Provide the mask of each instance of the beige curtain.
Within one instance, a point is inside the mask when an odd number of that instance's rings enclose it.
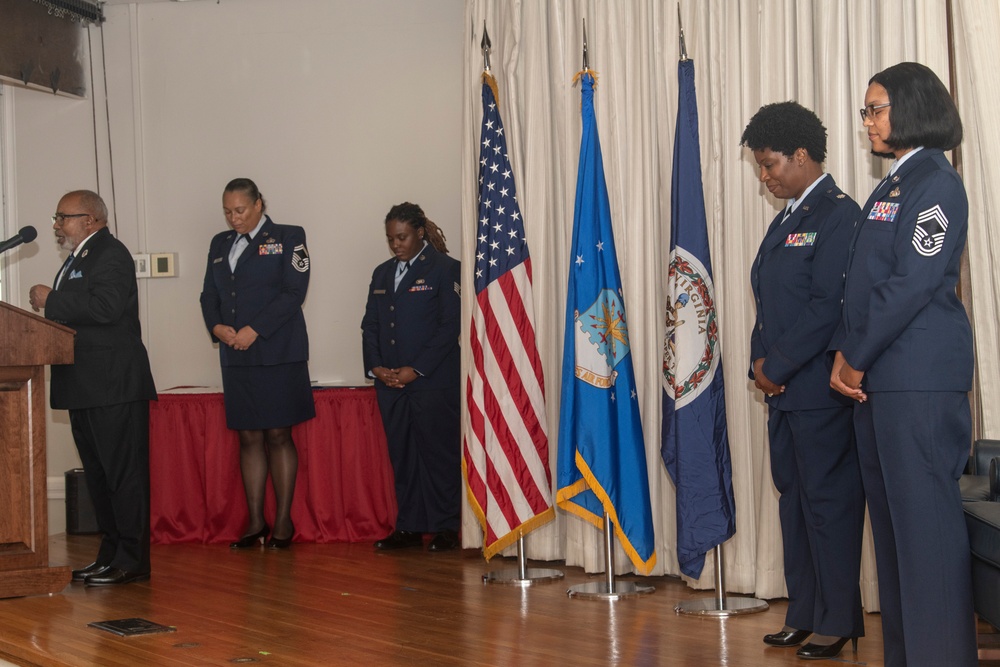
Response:
[[[1000,30],[1000,4],[991,0],[954,1],[956,89],[965,132],[961,160],[962,175],[969,193],[970,219],[968,242],[973,305],[977,379],[981,410],[981,437],[1000,438],[1000,376],[1000,280],[994,259],[1000,256],[1000,152],[1000,125],[996,122],[1000,111],[1000,77],[997,72],[996,37]]]
[[[658,558],[655,574],[677,575],[674,492],[659,455],[661,410],[660,378],[664,317],[664,281],[669,229],[670,183],[677,90],[678,5],[657,0],[467,0],[467,25],[463,211],[471,231],[476,215],[476,179],[481,112],[479,75],[483,66],[480,45],[484,19],[493,43],[492,63],[533,264],[537,335],[545,372],[552,476],[555,482],[563,327],[580,128],[578,89],[570,84],[582,61],[582,20],[586,17],[590,66],[600,74],[595,102],[625,294],[645,438]],[[737,510],[737,535],[724,545],[729,590],[769,598],[785,595],[776,494],[769,474],[765,409],[746,378],[749,330],[754,317],[748,284],[749,268],[766,227],[780,205],[756,181],[752,158],[737,145],[746,121],[764,103],[793,99],[815,110],[829,130],[827,171],[862,204],[888,165],[870,156],[858,116],[869,76],[903,59],[924,62],[948,82],[947,0],[907,1],[681,0],[681,13],[689,56],[695,60],[706,205],[721,327],[729,432]],[[555,522],[527,536],[529,558],[563,559],[590,572],[603,571],[602,534],[560,510]],[[991,343],[995,355],[997,282],[985,260],[977,256],[973,265],[977,295],[992,302]],[[863,570],[863,597],[867,610],[877,610],[875,568],[869,539]],[[463,523],[464,546],[479,546],[481,536],[473,515],[466,511]],[[700,580],[688,582],[695,588],[713,587],[711,558]],[[967,55],[990,77],[994,66],[984,53]],[[462,244],[465,271],[473,264],[471,233]],[[998,86],[993,85],[983,113],[995,115]],[[967,135],[971,141],[978,119],[966,109]],[[620,548],[615,559],[619,573],[631,571]],[[993,226],[993,247],[1000,243],[1000,233]],[[981,156],[997,161],[996,155],[982,149]],[[995,33],[983,26],[981,40]],[[992,208],[985,200],[976,215]],[[982,140],[996,147],[996,135]]]

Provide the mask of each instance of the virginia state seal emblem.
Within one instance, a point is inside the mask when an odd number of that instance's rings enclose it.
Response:
[[[714,288],[709,272],[695,256],[678,246],[671,254],[668,276],[668,306],[666,310],[666,322],[663,369],[664,386],[668,394],[674,398],[676,410],[688,404],[710,385],[721,359],[717,314],[714,302]]]

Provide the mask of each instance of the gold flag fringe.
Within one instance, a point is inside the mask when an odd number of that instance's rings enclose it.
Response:
[[[495,100],[499,111],[499,99],[497,83],[495,79],[490,72],[484,70],[482,77],[482,81],[489,86],[492,91]]]
[[[596,88],[598,84],[598,74],[596,71],[589,69],[585,69],[576,73],[572,80],[572,84],[576,85],[581,78],[585,73],[591,75],[594,81],[594,88]]]

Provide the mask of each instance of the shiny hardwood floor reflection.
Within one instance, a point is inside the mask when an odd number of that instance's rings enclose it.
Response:
[[[579,568],[540,563],[565,570],[565,581],[526,589],[481,583],[484,572],[514,566],[509,560],[495,559],[488,566],[474,550],[435,554],[414,550],[379,553],[367,544],[296,544],[289,550],[232,552],[224,546],[183,545],[153,546],[153,572],[151,581],[104,589],[72,584],[59,595],[0,600],[0,658],[18,665],[128,666],[141,665],[224,665],[250,663],[277,665],[663,665],[802,666],[793,649],[767,648],[760,637],[781,627],[786,603],[775,600],[764,613],[721,619],[681,616],[672,611],[677,601],[709,597],[670,578],[642,579],[657,588],[653,595],[613,603],[568,599],[567,586],[594,580]],[[174,633],[122,638],[86,626],[92,621],[139,617],[177,628]],[[51,538],[51,561],[56,564],[85,565],[96,550],[96,537],[58,536]],[[843,664],[883,665],[879,615],[865,615],[867,634],[855,655],[847,648],[838,659]]]

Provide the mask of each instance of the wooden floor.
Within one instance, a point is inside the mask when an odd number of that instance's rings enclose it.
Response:
[[[673,609],[678,601],[711,597],[711,593],[691,591],[674,578],[641,578],[657,588],[652,595],[613,602],[567,598],[567,586],[602,580],[561,564],[529,563],[530,567],[558,567],[566,573],[563,581],[526,588],[482,584],[483,573],[515,566],[511,561],[497,558],[487,565],[474,550],[434,554],[422,551],[375,552],[370,544],[296,544],[286,552],[234,552],[223,546],[179,545],[153,547],[153,578],[148,582],[108,588],[89,588],[73,583],[59,595],[0,600],[0,659],[19,665],[131,666],[140,665],[226,665],[248,663],[276,665],[693,665],[802,666],[793,649],[766,648],[760,637],[782,627],[785,601],[773,601],[766,612],[720,619],[677,615]],[[96,551],[96,537],[59,535],[52,538],[49,555],[53,564],[85,565]],[[138,617],[177,628],[173,633],[123,638],[87,626],[89,622]],[[837,660],[842,664],[883,665],[879,615],[866,615],[867,637],[861,639],[857,655],[846,649]]]

